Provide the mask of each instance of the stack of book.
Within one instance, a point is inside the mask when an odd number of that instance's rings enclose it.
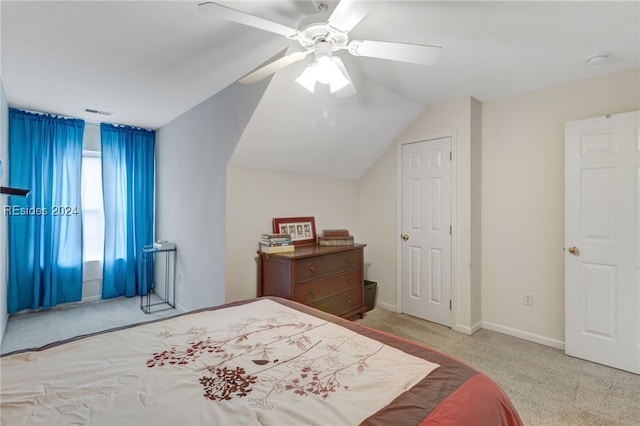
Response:
[[[262,234],[259,244],[260,251],[266,253],[279,253],[294,252],[294,246],[292,242],[290,234],[278,233],[272,234]]]
[[[322,246],[352,245],[354,245],[354,238],[347,229],[332,229],[328,230],[323,230],[321,235],[318,238],[318,244]]]

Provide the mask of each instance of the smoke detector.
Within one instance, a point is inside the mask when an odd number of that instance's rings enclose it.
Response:
[[[599,53],[601,54],[596,54],[591,56],[587,58],[585,62],[589,65],[593,66],[603,64],[609,61],[609,55],[606,53]]]

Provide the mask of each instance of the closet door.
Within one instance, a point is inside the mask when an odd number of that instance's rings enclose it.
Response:
[[[640,124],[640,112],[633,112],[566,123],[565,146],[565,297],[566,310],[565,331],[565,348],[566,354],[640,374],[640,138],[638,131]]]
[[[452,278],[451,205],[451,137],[406,144],[402,147],[402,309],[405,313],[450,327],[451,323]]]

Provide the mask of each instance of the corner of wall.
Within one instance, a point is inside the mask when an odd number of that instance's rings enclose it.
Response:
[[[226,192],[227,164],[246,125],[250,119],[268,84],[268,80],[255,85],[232,84],[159,129],[156,136],[156,237],[174,242],[177,248],[176,269],[176,297],[178,305],[185,311],[225,303],[225,272]]]
[[[1,214],[0,219],[0,346],[2,342],[8,321],[7,304],[7,282],[8,276],[7,267],[8,245],[7,228],[7,217]],[[0,81],[0,158],[3,162],[4,170],[3,174],[0,178],[0,184],[5,185],[7,181],[8,157],[8,106],[1,79]],[[1,202],[6,202],[5,197],[3,197]]]
[[[481,214],[482,192],[482,103],[478,100],[472,97],[471,102],[470,118],[471,122],[471,147],[471,225],[471,302],[470,306],[471,324],[481,324],[482,317],[481,282],[481,268],[482,262],[481,249],[482,233],[481,235],[482,219]]]

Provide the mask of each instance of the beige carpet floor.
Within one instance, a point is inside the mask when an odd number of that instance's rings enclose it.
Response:
[[[562,425],[635,426],[640,425],[640,376],[565,355],[563,351],[487,330],[481,330],[471,336],[455,332],[446,327],[403,314],[399,314],[377,308],[366,314],[364,319],[356,321],[370,327],[391,333],[452,355],[484,373],[501,385],[516,407],[524,423],[533,426]]]

